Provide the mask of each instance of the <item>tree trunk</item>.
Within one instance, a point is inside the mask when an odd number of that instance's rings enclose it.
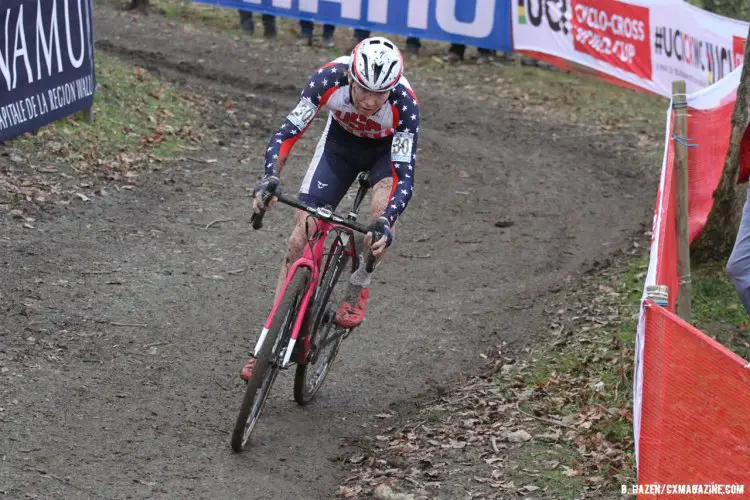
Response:
[[[745,46],[744,63],[734,111],[732,117],[731,137],[723,171],[719,184],[713,195],[714,203],[704,229],[693,244],[692,256],[695,262],[720,261],[728,258],[733,248],[739,226],[746,188],[737,184],[741,140],[748,125],[750,106],[750,41]]]

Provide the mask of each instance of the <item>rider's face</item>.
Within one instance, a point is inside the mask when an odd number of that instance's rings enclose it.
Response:
[[[353,102],[358,113],[368,117],[376,113],[385,103],[388,99],[391,91],[377,92],[369,91],[350,78],[350,82],[352,91],[352,96]]]

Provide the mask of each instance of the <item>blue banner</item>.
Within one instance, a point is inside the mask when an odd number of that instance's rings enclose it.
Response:
[[[251,11],[324,23],[462,44],[507,52],[512,52],[511,20],[511,9],[510,0],[243,0],[193,0],[198,2]]]
[[[95,88],[92,7],[90,0],[3,0],[0,16],[0,111],[0,140],[4,141],[91,106]]]

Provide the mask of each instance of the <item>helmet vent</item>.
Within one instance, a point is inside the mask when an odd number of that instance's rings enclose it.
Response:
[[[384,83],[388,81],[390,76],[393,71],[393,70],[397,63],[395,60],[394,63],[393,61],[388,69],[388,70],[383,79]]]
[[[366,54],[361,54],[364,64],[364,76],[366,80],[369,80],[369,63],[368,58]]]

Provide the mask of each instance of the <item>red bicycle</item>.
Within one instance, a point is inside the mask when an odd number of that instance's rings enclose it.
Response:
[[[232,450],[240,453],[245,447],[261,413],[271,388],[280,370],[287,369],[296,363],[294,397],[298,404],[303,405],[311,401],[320,388],[333,363],[341,344],[351,331],[337,327],[335,321],[337,284],[347,285],[349,279],[340,279],[356,269],[359,263],[357,248],[363,245],[361,237],[355,238],[354,232],[366,234],[370,229],[356,222],[360,205],[370,186],[367,173],[363,172],[358,177],[360,185],[351,210],[346,218],[325,207],[314,208],[277,192],[278,185],[270,185],[263,195],[264,205],[275,195],[279,202],[307,212],[315,225],[314,231],[306,231],[309,236],[304,255],[291,265],[284,284],[262,330],[253,353],[256,360],[252,375],[248,382],[231,440]],[[264,212],[252,216],[253,229],[261,229]],[[368,254],[365,264],[369,273],[373,270],[375,258]],[[335,235],[330,245],[326,243],[331,232]],[[378,231],[374,231],[374,242],[382,236]]]

